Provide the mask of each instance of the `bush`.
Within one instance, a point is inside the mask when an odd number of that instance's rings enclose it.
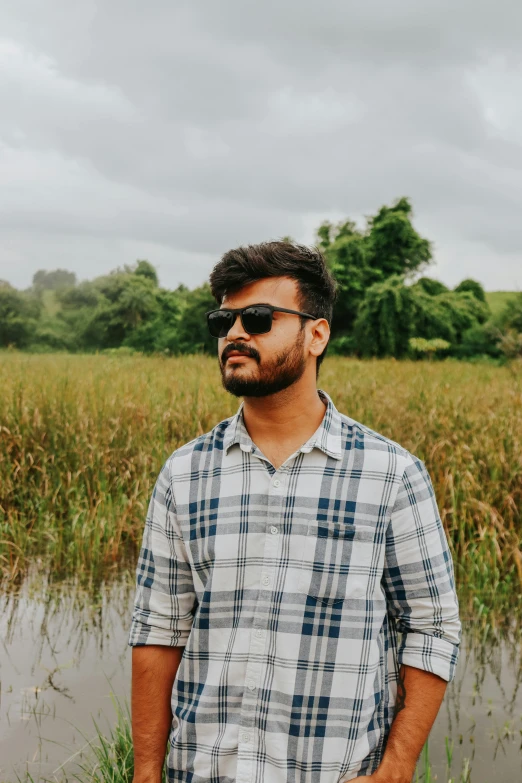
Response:
[[[354,354],[356,345],[353,335],[340,335],[329,340],[328,347],[328,353],[331,355],[336,355],[345,356]]]
[[[409,339],[409,346],[413,354],[423,358],[427,357],[431,360],[436,354],[440,355],[446,353],[450,347],[450,342],[440,338],[434,338],[429,340],[422,338],[414,337]]]
[[[458,358],[467,358],[475,355],[482,356],[498,357],[502,354],[498,344],[500,334],[491,321],[481,324],[477,324],[469,328],[463,332],[461,343],[452,347],[452,354]]]

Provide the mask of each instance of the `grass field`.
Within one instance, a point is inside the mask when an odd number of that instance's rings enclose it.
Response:
[[[493,292],[486,292],[486,300],[490,308],[492,315],[495,316],[501,312],[510,300],[516,296],[516,292],[508,291],[495,291]]]
[[[142,533],[150,491],[163,461],[173,450],[236,411],[240,402],[222,389],[216,360],[209,357],[164,358],[19,354],[3,352],[0,365],[0,564],[5,577],[14,582],[36,556],[49,560],[55,579],[75,573],[89,579],[135,560]],[[459,587],[473,589],[474,600],[488,606],[493,598],[521,604],[522,568],[522,382],[509,368],[449,361],[428,363],[387,360],[364,361],[330,356],[323,365],[318,386],[327,390],[340,410],[401,444],[425,461],[433,481],[440,511],[453,551]]]

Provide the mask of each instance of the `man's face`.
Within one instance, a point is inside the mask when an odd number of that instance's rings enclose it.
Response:
[[[287,313],[274,312],[271,332],[260,335],[250,335],[244,330],[239,314],[226,337],[218,340],[218,351],[223,387],[236,396],[264,397],[285,389],[300,379],[306,369],[308,357],[312,360],[305,347],[307,330],[301,328],[299,316]],[[300,310],[297,299],[297,283],[294,279],[286,277],[264,279],[248,285],[223,300],[221,307],[235,308],[264,303],[296,310]],[[239,351],[246,355],[239,357],[230,357],[232,351]]]

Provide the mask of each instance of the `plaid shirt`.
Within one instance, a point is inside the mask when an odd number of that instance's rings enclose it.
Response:
[[[401,446],[338,411],[327,393],[317,390],[327,405],[321,426],[277,471],[251,439],[244,423],[241,404],[237,413],[173,452],[162,467],[150,501],[136,573],[136,592],[128,645],[186,645],[173,685],[171,702],[173,717],[169,740],[168,780],[194,783],[339,783],[377,770],[393,718],[399,666],[404,663],[453,680],[461,633],[452,562],[428,472],[423,462]]]

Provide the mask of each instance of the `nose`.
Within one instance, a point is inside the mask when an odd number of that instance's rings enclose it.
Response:
[[[239,341],[241,342],[250,340],[250,335],[245,331],[239,313],[237,313],[233,324],[229,330],[227,335],[225,339],[231,342]]]

